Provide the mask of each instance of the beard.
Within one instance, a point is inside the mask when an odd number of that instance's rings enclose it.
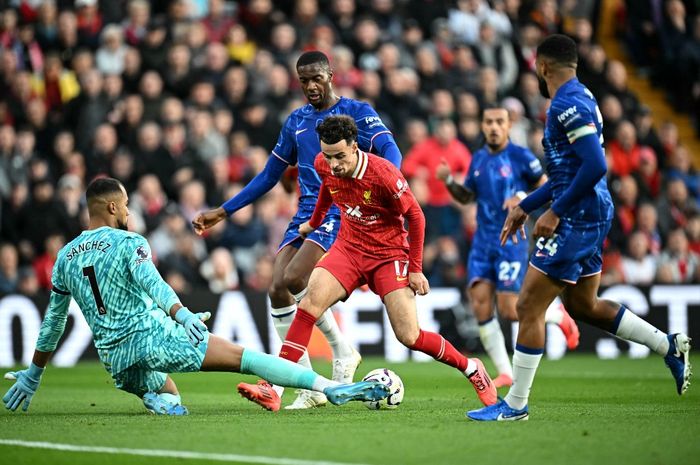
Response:
[[[128,221],[120,222],[122,221],[117,220],[117,228],[124,231],[128,231]]]
[[[538,85],[540,93],[543,97],[547,99],[551,98],[547,85],[547,84],[543,77],[537,76],[538,81]]]

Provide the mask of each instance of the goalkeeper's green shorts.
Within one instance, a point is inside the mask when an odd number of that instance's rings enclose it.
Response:
[[[137,363],[122,371],[112,375],[117,388],[141,397],[147,392],[159,392],[163,387],[166,381],[167,374],[174,373],[195,372],[200,370],[208,346],[209,332],[205,333],[205,339],[196,348],[192,345],[182,325],[171,320],[147,337],[145,341],[140,341],[138,351],[142,353]]]

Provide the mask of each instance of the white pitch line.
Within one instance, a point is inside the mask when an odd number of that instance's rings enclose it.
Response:
[[[39,442],[9,439],[0,439],[0,445],[56,450],[62,451],[110,454],[177,458],[182,459],[205,460],[239,463],[252,463],[274,465],[366,465],[366,464],[320,461],[273,457],[217,453],[194,452],[173,450],[139,449],[92,446],[86,446],[46,442]]]

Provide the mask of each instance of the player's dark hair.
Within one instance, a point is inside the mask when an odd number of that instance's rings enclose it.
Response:
[[[323,53],[319,51],[309,51],[302,54],[298,59],[296,65],[297,70],[300,67],[313,64],[320,64],[324,69],[330,70],[330,64],[327,56]]]
[[[577,46],[573,39],[563,34],[552,34],[544,39],[537,48],[537,56],[545,57],[553,62],[558,64],[575,68],[577,64],[578,60]]]
[[[508,110],[504,105],[500,104],[491,103],[487,103],[482,106],[480,110],[480,119],[483,120],[485,112],[488,110],[505,110],[508,117],[510,120],[510,114]]]
[[[113,195],[122,193],[122,186],[121,182],[113,178],[105,177],[96,179],[89,184],[86,191],[86,199],[88,202],[100,198],[105,198]]]
[[[316,131],[319,135],[320,140],[327,144],[334,144],[344,139],[348,145],[357,140],[358,131],[354,119],[346,115],[334,115],[326,118],[316,127]]]

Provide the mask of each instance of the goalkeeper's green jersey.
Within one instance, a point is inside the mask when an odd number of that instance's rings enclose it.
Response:
[[[152,261],[150,248],[145,238],[138,234],[108,227],[101,227],[93,230],[86,230],[60,250],[53,269],[52,280],[53,287],[48,308],[41,328],[37,346],[38,351],[54,351],[64,329],[71,297],[76,301],[93,333],[95,346],[102,361],[111,373],[117,373],[136,363],[149,349],[148,345],[149,335],[154,331],[160,331],[172,305],[179,303],[178,297],[169,285],[163,280]]]

